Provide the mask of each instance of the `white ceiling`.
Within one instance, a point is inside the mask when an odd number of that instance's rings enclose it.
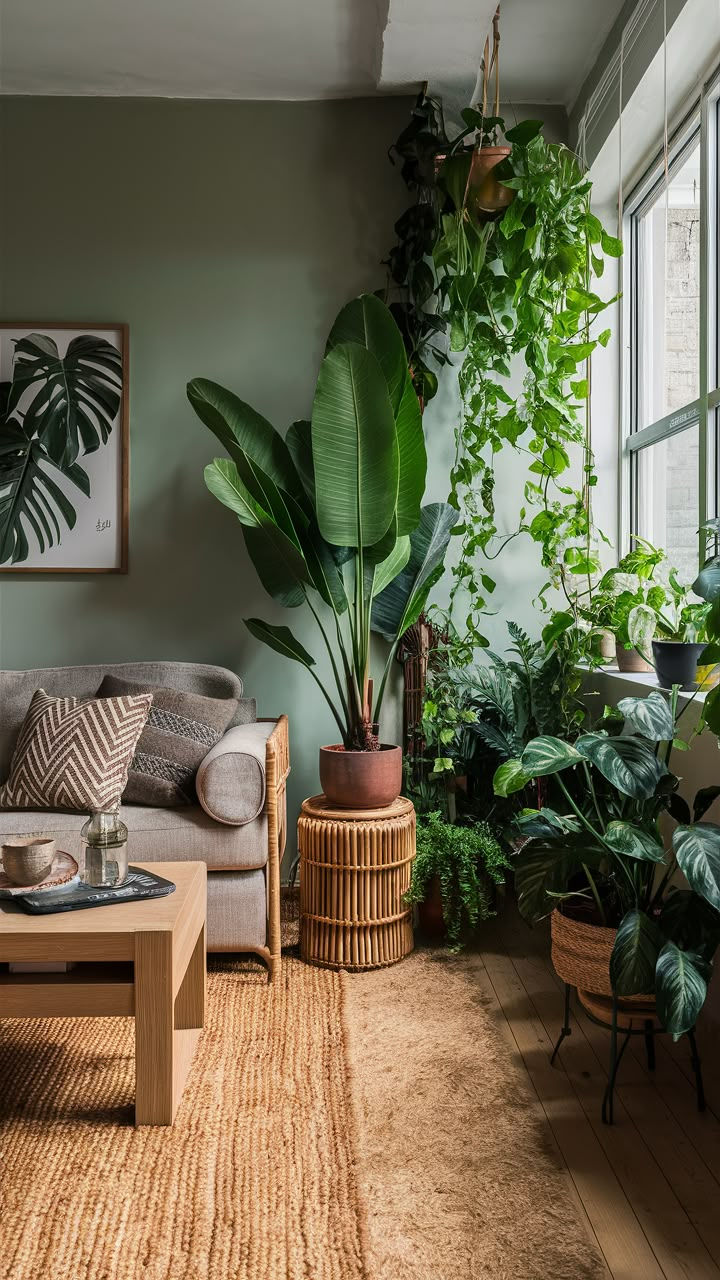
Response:
[[[470,98],[478,61],[496,0],[1,0],[0,85],[4,93],[294,100],[355,96],[407,90],[428,79],[436,89],[467,84]],[[502,0],[502,96],[517,102],[542,101],[570,104],[596,56],[623,0]]]

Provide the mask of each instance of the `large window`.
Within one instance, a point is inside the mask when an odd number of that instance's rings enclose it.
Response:
[[[697,574],[700,523],[718,512],[717,438],[720,391],[718,333],[718,84],[707,86],[702,102],[672,138],[667,173],[662,155],[626,205],[624,287],[625,378],[624,487],[622,543],[626,551],[637,534],[666,549],[669,560],[687,582]]]

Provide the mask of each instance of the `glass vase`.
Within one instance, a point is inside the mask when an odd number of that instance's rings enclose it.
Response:
[[[81,837],[84,849],[84,870],[82,878],[85,883],[94,887],[115,887],[124,884],[128,873],[128,831],[117,810],[94,810],[82,828]]]

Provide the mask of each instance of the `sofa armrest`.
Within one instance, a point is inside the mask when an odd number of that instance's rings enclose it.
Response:
[[[267,777],[267,755],[277,722],[259,721],[231,727],[205,757],[199,767],[196,779],[196,789],[199,803],[208,815],[217,821],[229,825],[241,826],[254,821],[265,808]]]

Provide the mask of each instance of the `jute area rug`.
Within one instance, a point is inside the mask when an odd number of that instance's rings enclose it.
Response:
[[[593,1280],[606,1274],[590,1242],[546,1134],[532,1117],[528,1094],[474,981],[472,959],[418,952],[393,969],[362,975],[333,975],[286,956],[279,982],[268,988],[262,971],[252,964],[212,962],[208,1021],[173,1129],[133,1128],[133,1023],[123,1018],[0,1022],[0,1275],[3,1280],[559,1280]]]

